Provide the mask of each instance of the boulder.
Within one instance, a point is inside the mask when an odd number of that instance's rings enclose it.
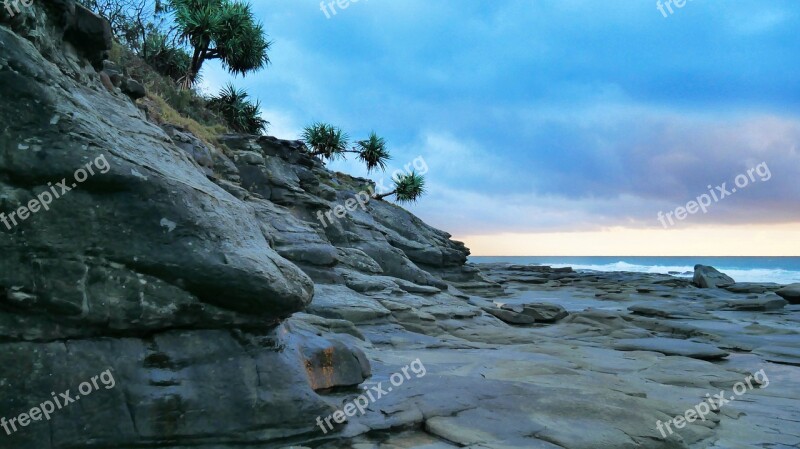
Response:
[[[103,60],[103,68],[101,73],[105,73],[108,77],[111,82],[112,86],[117,87],[122,87],[122,74],[118,68],[117,68],[116,64],[108,60]],[[110,90],[113,91],[113,89]]]
[[[69,20],[69,25],[65,33],[65,39],[69,41],[82,51],[87,58],[97,67],[102,66],[103,59],[102,54],[106,51],[112,49],[113,38],[113,34],[111,26],[108,20],[94,13],[89,9],[79,4],[75,4],[74,14]]]
[[[556,304],[546,303],[530,303],[524,305],[522,313],[535,319],[536,322],[545,323],[554,323],[568,316],[569,314],[564,307]]]
[[[302,365],[305,369],[309,385],[316,391],[328,390],[332,388],[356,386],[371,376],[371,369],[369,361],[363,351],[355,345],[358,339],[349,335],[342,335],[338,337],[331,335],[320,335],[320,330],[305,320],[316,318],[307,315],[302,317],[294,317],[287,320],[284,326],[290,333],[287,341],[296,344]]]
[[[134,100],[146,97],[146,90],[142,84],[130,78],[126,78],[121,84],[120,87],[123,93],[124,93]]]
[[[710,266],[696,265],[694,273],[693,282],[698,288],[714,288],[730,286],[736,284],[735,280],[721,272]]]
[[[503,308],[497,307],[488,307],[483,310],[508,324],[522,325],[535,324],[535,319],[529,316],[522,314],[521,311],[516,311],[514,307],[507,307]]]
[[[800,283],[795,283],[782,288],[776,291],[777,294],[792,304],[800,304]]]

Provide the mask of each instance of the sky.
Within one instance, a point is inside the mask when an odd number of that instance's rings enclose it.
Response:
[[[229,76],[217,63],[204,68],[203,87],[211,91],[231,80],[262,102],[262,115],[272,123],[268,134],[287,139],[299,138],[304,126],[319,120],[337,125],[354,138],[364,138],[373,130],[387,139],[392,156],[387,173],[368,174],[357,161],[335,161],[329,168],[387,183],[393,171],[417,162],[426,176],[427,194],[408,209],[430,224],[465,242],[475,255],[800,255],[800,2],[793,0],[752,1],[688,0],[680,9],[674,2],[660,12],[656,0],[579,1],[575,0],[477,1],[365,0],[327,4],[303,0],[254,0],[253,8],[273,42],[270,67],[245,78]]]

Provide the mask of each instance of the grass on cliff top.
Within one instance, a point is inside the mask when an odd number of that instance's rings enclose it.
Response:
[[[186,129],[206,144],[210,146],[219,146],[218,137],[227,132],[227,128],[223,125],[205,125],[198,122],[191,117],[187,117],[181,114],[170,105],[166,100],[156,93],[147,92],[146,100],[139,100],[147,107],[149,118],[159,124],[172,124]]]
[[[207,144],[218,145],[218,136],[226,133],[228,129],[223,119],[208,109],[205,98],[199,93],[192,89],[180,89],[173,80],[157,72],[141,58],[123,46],[115,42],[108,58],[130,76],[144,85],[147,92],[147,98],[138,101],[148,109],[149,118],[159,124],[168,123],[185,128]]]

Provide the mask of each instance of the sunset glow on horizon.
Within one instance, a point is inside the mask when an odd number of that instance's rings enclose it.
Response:
[[[800,223],[783,225],[748,225],[666,230],[613,228],[600,231],[584,232],[510,233],[490,235],[455,236],[456,240],[464,241],[473,256],[795,256],[800,253]]]

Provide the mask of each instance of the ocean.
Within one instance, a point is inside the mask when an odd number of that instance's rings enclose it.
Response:
[[[800,257],[622,257],[618,256],[602,257],[564,257],[548,256],[480,257],[476,256],[468,258],[471,263],[484,263],[503,262],[517,264],[538,264],[559,267],[569,266],[577,270],[612,271],[620,271],[671,274],[682,277],[692,277],[695,264],[710,265],[727,274],[738,282],[769,282],[783,284],[800,283]]]

